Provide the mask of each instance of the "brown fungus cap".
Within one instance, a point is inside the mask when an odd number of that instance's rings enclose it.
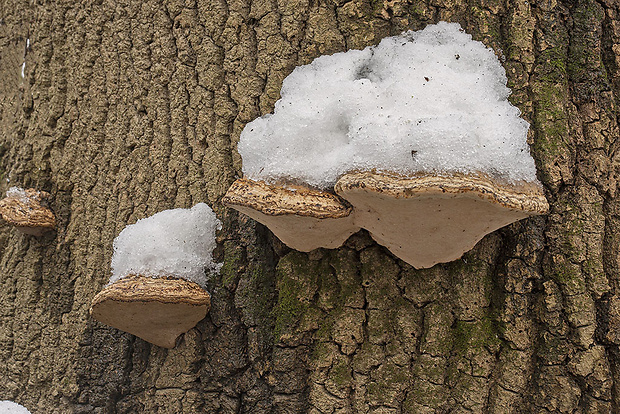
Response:
[[[290,247],[300,251],[310,251],[320,247],[329,248],[335,248],[341,246],[348,237],[360,229],[353,222],[352,209],[347,203],[334,194],[306,188],[299,188],[291,189],[275,185],[270,185],[244,178],[234,182],[223,199],[224,204],[245,214],[268,227],[277,237]]]
[[[173,348],[178,337],[192,328],[205,317],[210,308],[210,295],[197,284],[182,279],[166,278],[154,278],[137,275],[130,275],[106,287],[93,299],[90,311],[91,316],[100,322],[132,334],[158,346],[166,348]]]
[[[56,220],[54,214],[47,206],[47,201],[50,196],[49,193],[32,189],[25,189],[21,195],[10,195],[0,201],[0,214],[4,220],[24,233],[32,235],[39,236],[45,232],[53,229],[56,225]]]
[[[425,175],[404,178],[394,175],[369,172],[345,174],[335,185],[335,192],[351,203],[355,210],[355,225],[367,229],[378,243],[386,247],[398,257],[417,268],[428,268],[438,263],[449,262],[459,258],[487,234],[518,220],[534,215],[545,214],[549,207],[541,187],[534,183],[506,184],[481,175],[454,174],[449,176]]]

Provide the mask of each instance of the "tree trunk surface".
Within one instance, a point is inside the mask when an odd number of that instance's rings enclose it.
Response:
[[[0,191],[15,185],[49,191],[58,222],[57,231],[39,238],[27,236],[2,223],[0,233],[0,398],[17,401],[34,413],[610,413],[620,413],[620,217],[619,180],[620,6],[616,0],[335,0],[40,1],[0,0]],[[273,110],[283,79],[296,67],[323,55],[377,44],[381,38],[442,21],[454,21],[495,51],[505,65],[513,102],[531,124],[529,141],[551,208],[549,215],[523,220],[489,235],[460,260],[418,271],[395,257],[363,231],[352,236],[342,248],[301,253],[287,248],[264,227],[220,204],[221,198],[242,169],[236,145],[245,123]],[[201,201],[211,205],[224,223],[215,257],[224,264],[220,275],[209,281],[211,312],[170,351],[92,320],[87,313],[92,299],[109,280],[113,240],[126,225],[165,209],[191,206]]]

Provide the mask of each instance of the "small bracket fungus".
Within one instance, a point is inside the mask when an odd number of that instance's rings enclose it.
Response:
[[[173,348],[178,337],[192,328],[205,317],[210,308],[210,294],[195,283],[180,279],[154,278],[134,275],[130,275],[104,288],[93,300],[90,312],[93,318],[116,328],[130,333],[158,346],[166,348]]]
[[[243,161],[244,178],[233,185],[224,202],[267,225],[289,246],[303,251],[318,247],[337,247],[351,233],[361,227],[368,229],[375,239],[413,266],[423,267],[454,260],[470,249],[486,234],[519,219],[546,212],[548,208],[527,143],[528,123],[520,117],[519,109],[510,104],[506,73],[494,52],[470,36],[456,23],[440,22],[423,30],[386,38],[375,46],[317,58],[310,64],[298,67],[284,80],[274,111],[247,124],[240,136],[238,149]],[[282,183],[298,183],[327,192],[332,191],[350,203],[353,209],[332,194],[324,192],[346,208],[337,220],[318,218],[324,208],[305,194],[318,194],[315,190],[296,193],[275,186]]]
[[[55,216],[48,206],[49,193],[32,189],[24,189],[13,187],[6,192],[6,197],[0,201],[0,213],[3,219],[11,225],[16,227],[19,231],[30,235],[39,236],[46,232],[55,228],[56,222]]]
[[[387,248],[398,257],[417,268],[427,268],[439,263],[458,259],[487,234],[513,222],[534,215],[547,213],[548,205],[540,185],[524,183],[512,185],[499,183],[487,177],[457,174],[446,176],[425,175],[403,178],[383,174],[364,172],[343,175],[335,186],[335,191],[355,207],[355,224],[368,230],[376,241]]]
[[[202,202],[189,209],[177,209],[160,212],[125,228],[114,241],[114,254],[112,260],[112,276],[109,283],[93,300],[90,311],[93,318],[106,324],[128,332],[156,345],[167,348],[173,348],[178,337],[192,328],[205,317],[210,307],[210,294],[205,290],[207,281],[205,268],[218,273],[221,265],[213,262],[212,251],[216,247],[215,232],[222,226],[210,207]]]
[[[360,229],[353,224],[352,208],[344,201],[337,196],[326,192],[299,187],[292,189],[246,179],[239,179],[233,183],[223,200],[224,204],[237,210],[247,215],[270,228],[277,237],[290,247],[302,251],[310,251],[320,247],[329,248],[340,247],[349,236]]]

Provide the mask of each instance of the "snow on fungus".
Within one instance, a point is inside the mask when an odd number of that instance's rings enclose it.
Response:
[[[343,174],[353,171],[385,171],[406,175],[420,173],[481,173],[507,182],[536,181],[536,169],[526,139],[529,124],[520,117],[520,111],[506,100],[510,94],[504,69],[493,51],[464,32],[458,24],[442,22],[416,32],[410,31],[397,36],[385,38],[376,46],[318,57],[310,64],[298,67],[283,81],[280,100],[276,103],[274,112],[250,122],[241,133],[238,149],[243,161],[243,171],[246,178],[272,183],[295,182],[323,189],[330,189]]]
[[[233,183],[222,201],[226,205],[235,209],[247,215],[270,228],[273,233],[288,246],[301,251],[310,251],[320,247],[329,248],[335,248],[341,246],[348,237],[360,229],[353,224],[352,208],[343,200],[333,194],[301,187],[295,189],[272,185],[247,179],[239,179]]]
[[[48,204],[50,194],[46,192],[33,189],[26,189],[15,187],[11,187],[6,193],[6,197],[0,201],[0,214],[5,221],[16,228],[23,233],[36,236],[40,236],[47,231],[54,229],[56,225],[56,219]]]
[[[422,175],[415,177],[401,177],[369,172],[345,174],[335,186],[335,191],[355,207],[354,223],[368,230],[374,239],[404,261],[417,268],[428,268],[438,263],[449,262],[459,258],[487,234],[518,220],[534,215],[543,214],[548,211],[548,203],[539,186],[531,183],[503,184],[484,176],[457,174],[445,176]]]
[[[126,227],[114,241],[114,252],[112,260],[112,276],[109,283],[92,301],[90,313],[94,319],[137,336],[158,346],[173,348],[178,337],[192,328],[205,317],[210,308],[210,294],[205,290],[207,281],[205,267],[212,272],[219,272],[221,264],[214,263],[212,253],[216,246],[216,232],[222,225],[209,206],[202,202],[189,209],[178,209],[163,211]]]
[[[216,246],[215,233],[222,225],[210,207],[204,203],[200,203],[189,209],[176,209],[163,211],[150,217],[139,220],[134,224],[126,227],[114,241],[114,252],[111,263],[112,271],[111,283],[131,274],[156,277],[168,276],[188,280],[206,288],[207,278],[205,274],[205,267],[212,272],[219,272],[221,265],[214,263],[212,253]]]
[[[5,400],[0,402],[0,414],[30,414],[30,411],[21,405],[11,401]]]
[[[506,100],[510,94],[504,69],[493,51],[464,32],[458,24],[441,22],[421,30],[383,39],[377,46],[317,58],[311,64],[298,67],[285,79],[274,112],[250,122],[241,133],[238,149],[243,161],[244,179],[235,183],[225,198],[225,203],[267,225],[289,246],[303,250],[319,247],[337,247],[344,237],[359,228],[366,228],[378,242],[415,267],[428,267],[457,259],[488,233],[522,218],[548,212],[548,207],[527,142],[528,123],[520,117],[520,111]],[[314,223],[301,225],[298,216],[311,217],[314,209],[318,213],[322,208],[310,198],[306,204],[299,202],[310,189],[298,194],[285,188],[294,184],[322,190],[327,196],[333,187],[339,203],[353,208],[336,228],[318,223],[326,219],[317,214]],[[323,243],[316,239],[324,228],[338,231],[338,237],[329,236]],[[284,213],[279,212],[284,204],[292,206]],[[308,233],[311,243],[303,244]]]

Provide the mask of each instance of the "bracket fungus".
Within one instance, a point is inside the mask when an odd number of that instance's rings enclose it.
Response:
[[[270,228],[273,233],[288,246],[301,251],[310,251],[320,247],[329,248],[335,248],[340,246],[354,233],[360,229],[353,224],[352,208],[343,200],[336,195],[321,191],[300,187],[294,189],[268,184],[247,179],[239,179],[234,182],[221,202],[226,205],[235,209],[247,215]]]
[[[210,296],[206,289],[207,278],[205,268],[209,269],[212,273],[219,272],[221,265],[213,262],[212,252],[216,246],[215,233],[222,226],[210,207],[202,202],[189,209],[166,210],[127,226],[114,241],[114,254],[112,260],[112,276],[108,285],[93,298],[90,313],[93,318],[103,323],[130,333],[161,347],[173,348],[178,337],[192,328],[205,317],[210,308]]]
[[[368,230],[374,239],[404,261],[417,268],[427,268],[439,263],[452,261],[459,258],[487,234],[513,222],[533,215],[544,214],[548,209],[547,201],[539,185],[528,183],[516,185],[503,184],[487,177],[459,174],[442,176],[422,175],[415,177],[401,177],[369,172],[345,174],[335,185],[335,192],[350,202],[355,208],[355,224]]]
[[[56,220],[54,215],[48,205],[49,193],[32,189],[24,189],[13,187],[8,190],[4,199],[0,200],[0,214],[5,221],[22,232],[30,235],[39,236],[46,232],[54,229],[56,225]]]
[[[167,278],[156,278],[134,275],[130,275],[103,289],[93,300],[90,311],[93,318],[116,328],[130,333],[158,346],[166,348],[173,348],[178,337],[192,328],[205,317],[210,308],[210,294],[195,283],[181,279]]]
[[[528,123],[520,117],[520,111],[509,102],[506,72],[494,52],[470,36],[456,23],[441,22],[416,32],[411,31],[383,39],[378,45],[317,58],[310,64],[298,67],[285,79],[273,112],[248,123],[240,135],[238,149],[243,161],[244,178],[234,183],[225,200],[227,204],[266,224],[285,243],[302,251],[318,247],[337,247],[348,235],[360,228],[368,229],[375,240],[415,267],[427,267],[454,260],[473,247],[484,235],[512,222],[533,215],[547,213],[548,207],[527,142]],[[318,218],[324,208],[314,200],[319,192],[348,208],[336,224]],[[281,187],[282,183],[300,183],[316,190],[295,191]]]

